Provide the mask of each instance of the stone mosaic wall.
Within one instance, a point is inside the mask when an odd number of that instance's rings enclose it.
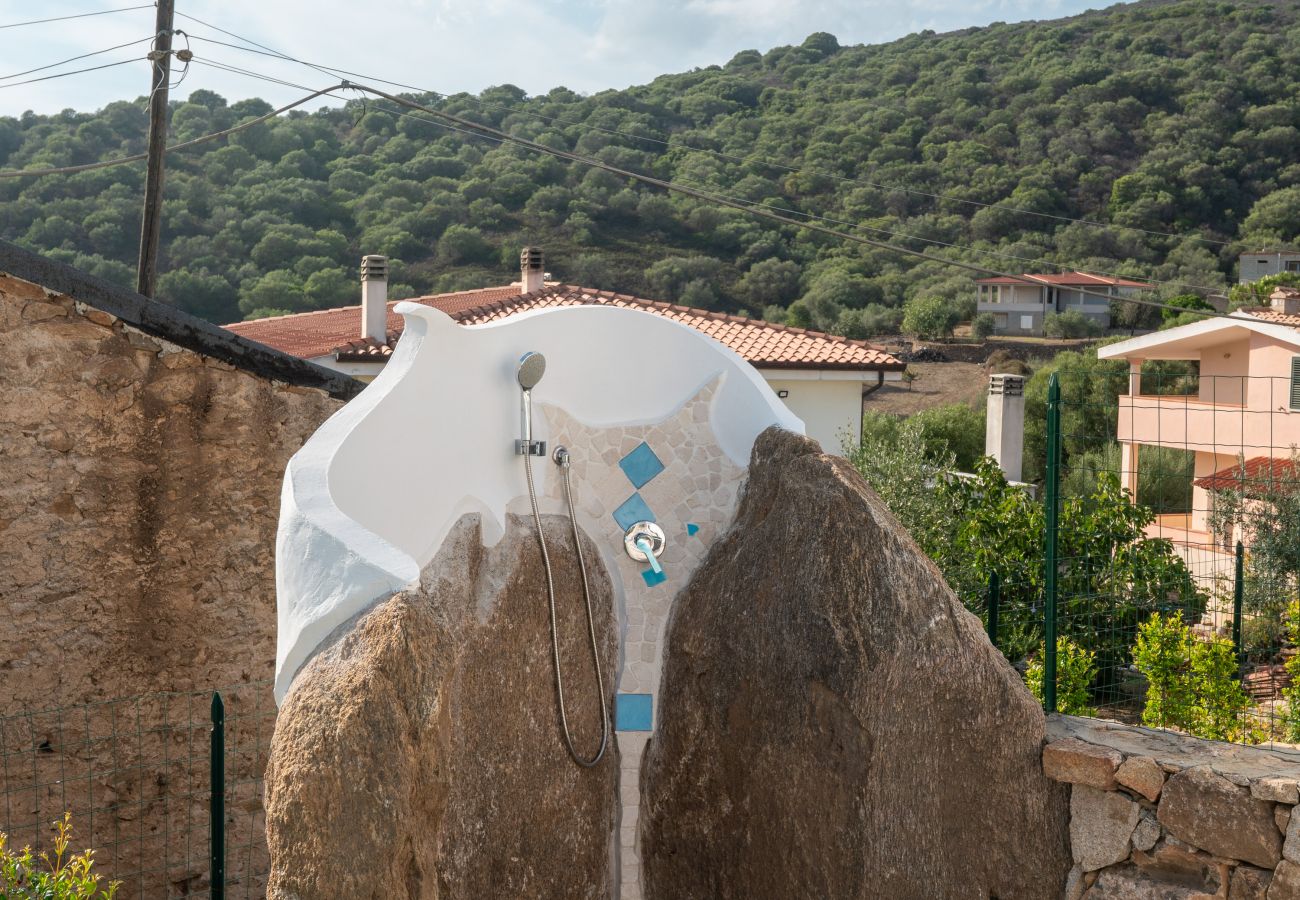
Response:
[[[604,549],[606,564],[616,575],[621,635],[615,718],[621,763],[620,792],[619,868],[622,900],[640,900],[640,853],[637,844],[641,758],[659,712],[656,701],[663,668],[662,650],[665,630],[675,597],[684,588],[711,544],[732,522],[745,470],[729,461],[714,439],[708,416],[721,381],[714,380],[667,420],[612,428],[587,428],[557,407],[544,406],[553,446],[564,445],[571,453],[571,480],[580,522],[593,541]],[[623,550],[625,527],[644,517],[653,520],[665,531],[666,545],[660,561],[664,576],[658,578],[646,564],[634,562]],[[546,493],[549,509],[564,503],[560,478],[551,478]]]
[[[1050,743],[1044,748],[1043,765],[1046,776],[1071,785],[1070,836],[1074,865],[1063,895],[1069,900],[1106,900],[1111,897],[1138,900],[1293,900],[1300,897],[1300,815],[1292,815],[1300,797],[1300,754],[1293,749],[1270,749],[1220,744],[1170,732],[1073,717],[1056,717],[1049,722]]]

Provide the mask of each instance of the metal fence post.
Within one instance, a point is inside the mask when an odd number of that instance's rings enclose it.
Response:
[[[1244,556],[1244,549],[1241,541],[1237,541],[1235,548],[1235,558],[1232,633],[1233,646],[1239,665],[1243,662],[1242,627],[1244,587],[1243,562]]]
[[[224,705],[219,692],[213,692],[211,710],[212,725],[210,754],[210,900],[225,900],[225,805],[224,801],[225,775]]]
[[[992,645],[997,649],[998,635],[998,624],[1000,597],[1000,581],[998,573],[995,571],[990,574],[987,596],[987,633]]]
[[[1061,455],[1060,438],[1060,387],[1057,374],[1053,372],[1049,382],[1047,400],[1047,456],[1045,468],[1045,544],[1044,548],[1045,632],[1043,697],[1044,708],[1049,713],[1056,713],[1057,661],[1057,571],[1058,499]]]

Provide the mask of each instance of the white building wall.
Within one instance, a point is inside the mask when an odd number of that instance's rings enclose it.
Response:
[[[861,416],[863,383],[859,373],[852,373],[854,380],[823,380],[796,376],[834,375],[839,373],[794,372],[786,373],[759,370],[769,385],[785,405],[804,422],[807,435],[817,440],[827,453],[842,454],[842,436],[847,433],[853,444],[861,439]],[[875,376],[871,373],[870,382],[875,383]],[[898,373],[886,373],[897,378]]]
[[[1244,253],[1239,256],[1239,283],[1249,283],[1269,275],[1274,275],[1286,271],[1293,272],[1300,271],[1300,253],[1292,252],[1275,252]]]

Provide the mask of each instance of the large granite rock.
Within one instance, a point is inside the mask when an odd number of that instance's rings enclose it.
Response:
[[[962,607],[936,569],[845,460],[822,454],[812,441],[770,428],[755,444],[749,479],[734,526],[713,548],[677,601],[668,636],[658,730],[642,770],[642,843],[646,896],[658,900],[777,897],[862,898],[998,897],[1002,900],[1059,897],[1071,864],[1067,835],[1068,789],[1044,777],[1040,761],[1045,732],[1044,715],[1014,670],[988,642],[978,620]]]
[[[612,887],[611,857],[617,802],[617,755],[615,747],[595,769],[581,769],[568,758],[558,728],[544,576],[531,522],[512,518],[500,544],[482,549],[476,517],[465,517],[424,572],[419,590],[393,596],[365,614],[304,666],[280,711],[266,777],[267,830],[272,859],[270,898],[440,898],[609,898]],[[547,534],[555,570],[569,719],[580,751],[590,754],[599,740],[599,722],[580,584],[567,518],[548,518]],[[607,688],[611,693],[616,647],[608,576],[596,570],[591,578]],[[586,546],[590,568],[598,557],[593,546]]]

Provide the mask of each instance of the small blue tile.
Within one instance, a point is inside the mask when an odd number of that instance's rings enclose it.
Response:
[[[652,704],[653,698],[651,694],[641,694],[619,693],[616,698],[616,731],[652,731]]]
[[[666,579],[666,573],[662,571],[658,572],[648,568],[641,573],[646,585],[650,587],[663,583]]]
[[[619,465],[635,488],[639,489],[650,481],[664,470],[664,465],[650,447],[644,441],[620,460]]]
[[[697,524],[693,523],[686,523],[686,527],[688,536],[693,536],[699,532],[700,528]]]
[[[633,525],[641,521],[655,521],[654,515],[639,493],[634,493],[615,510],[612,514],[621,529],[625,531]]]

